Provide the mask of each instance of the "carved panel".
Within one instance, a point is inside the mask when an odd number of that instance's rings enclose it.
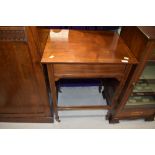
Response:
[[[26,37],[25,31],[24,27],[0,27],[0,41],[25,41],[27,40]]]

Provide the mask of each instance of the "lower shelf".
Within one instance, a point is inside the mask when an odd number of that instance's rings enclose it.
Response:
[[[140,80],[136,85],[134,88],[132,95],[136,95],[143,96],[148,95],[146,96],[151,95],[155,95],[155,83],[151,83],[150,81],[146,80],[142,79],[144,80]]]
[[[130,97],[129,98],[129,99],[125,107],[126,108],[139,108],[137,107],[142,108],[148,108],[146,107],[151,108],[155,108],[155,96],[132,96]]]

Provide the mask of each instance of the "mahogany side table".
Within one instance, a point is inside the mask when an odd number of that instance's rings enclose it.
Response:
[[[47,67],[50,84],[52,100],[53,100],[53,108],[56,120],[59,121],[59,117],[58,112],[59,110],[84,109],[111,109],[114,105],[125,83],[129,73],[132,66],[133,65],[138,63],[136,59],[124,42],[117,33],[108,31],[94,31],[72,30],[62,30],[58,31],[50,29],[50,34],[45,47],[41,63],[46,64]],[[62,78],[114,78],[118,80],[118,84],[115,92],[111,100],[111,105],[100,105],[98,106],[94,104],[93,106],[59,106],[57,102],[57,94],[56,81]]]

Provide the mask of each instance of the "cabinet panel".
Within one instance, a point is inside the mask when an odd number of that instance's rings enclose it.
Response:
[[[0,121],[18,121],[29,122],[34,121],[38,122],[39,120],[43,121],[48,122],[52,120],[50,108],[44,76],[42,67],[40,63],[40,56],[38,51],[39,47],[35,47],[37,46],[34,41],[34,34],[32,35],[31,31],[34,27],[31,28],[27,27],[0,27],[1,34],[3,32],[3,38],[1,35],[0,46]],[[26,36],[26,39],[17,39],[21,37],[17,35],[22,32],[22,36]],[[10,39],[5,37],[5,33],[9,33],[12,38]],[[15,34],[16,30],[18,33]]]
[[[149,60],[151,61],[155,61],[155,49],[154,49],[151,56],[150,56]]]
[[[29,53],[28,48],[24,43],[11,43],[0,42],[0,75],[1,73],[0,80],[0,113],[26,113],[39,112],[43,112],[43,107],[40,107],[40,98],[38,95],[37,85],[34,73],[33,67],[36,67],[32,64],[31,59],[31,57]]]

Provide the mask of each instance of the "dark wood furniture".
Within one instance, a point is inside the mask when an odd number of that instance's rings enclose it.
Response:
[[[0,27],[0,121],[15,122],[53,122],[53,117],[50,108],[45,81],[44,75],[43,68],[40,62],[44,47],[47,39],[48,31],[40,28],[34,27]]]
[[[139,62],[139,64],[133,65],[125,86],[120,96],[114,109],[109,111],[107,117],[111,123],[115,123],[119,122],[120,119],[128,119],[143,118],[147,121],[152,120],[154,120],[155,112],[155,58],[155,27],[123,27],[121,34],[121,36],[124,40],[125,42],[131,50],[131,51],[135,56]]]
[[[50,34],[47,41],[41,62],[47,65],[48,73],[50,84],[51,90],[51,94],[53,101],[53,107],[55,115],[57,121],[59,121],[58,110],[84,109],[110,109],[114,106],[118,96],[119,96],[127,78],[131,68],[133,64],[138,64],[136,59],[124,42],[119,36],[118,34],[113,32],[99,31],[60,30],[51,30]],[[94,106],[59,106],[57,102],[57,94],[56,81],[62,78],[113,78],[117,79],[118,83],[115,90],[111,100],[110,105],[104,106],[103,105],[97,106],[94,102]]]

